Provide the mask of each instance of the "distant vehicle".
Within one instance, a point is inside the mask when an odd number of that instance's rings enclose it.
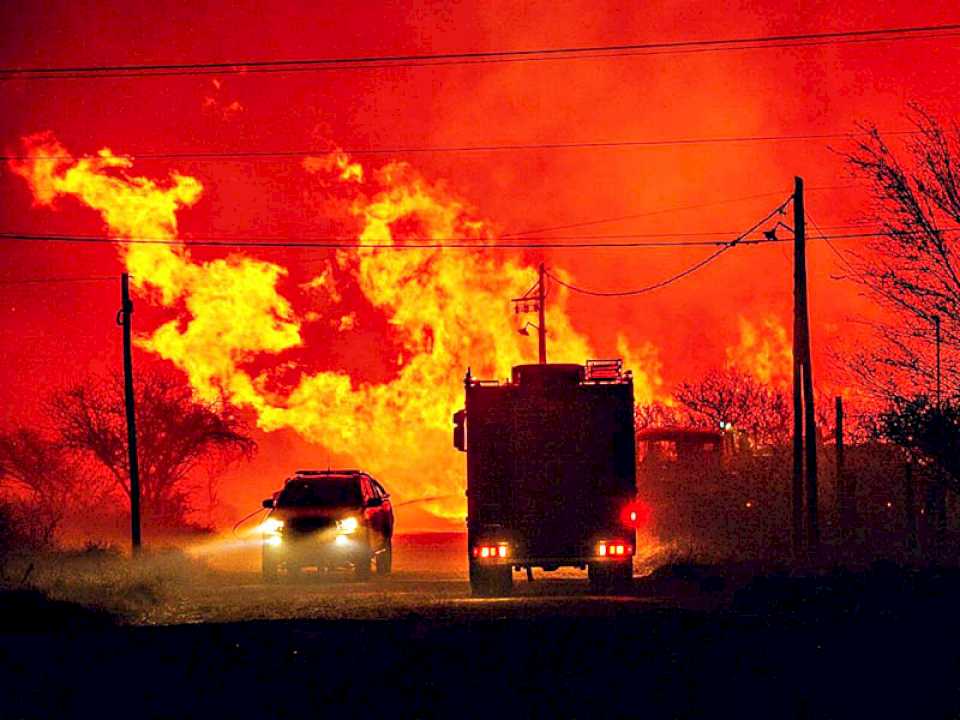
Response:
[[[265,580],[274,582],[282,571],[290,575],[313,565],[318,571],[350,567],[358,579],[367,579],[371,573],[371,561],[375,564],[377,575],[389,575],[392,568],[392,541],[394,518],[389,495],[380,483],[366,473],[356,470],[298,470],[273,497],[263,500],[263,507],[273,510],[260,526],[263,532],[262,555],[262,572]]]
[[[600,590],[621,587],[631,582],[637,520],[633,390],[632,374],[623,371],[621,360],[597,360],[582,366],[574,364],[521,365],[513,368],[511,382],[479,381],[467,374],[465,408],[454,415],[454,446],[467,453],[468,545],[471,588],[475,595],[506,595],[512,591],[512,569],[526,569],[530,578],[535,566],[550,572],[564,565],[587,569],[591,583]]]

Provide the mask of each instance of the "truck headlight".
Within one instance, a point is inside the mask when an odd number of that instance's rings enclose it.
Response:
[[[359,527],[359,521],[357,517],[350,516],[337,521],[336,525],[338,534],[351,534],[357,531]]]

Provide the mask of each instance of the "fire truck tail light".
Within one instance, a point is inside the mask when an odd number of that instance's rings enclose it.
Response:
[[[633,548],[628,544],[623,544],[618,542],[600,541],[596,547],[596,554],[601,557],[612,556],[621,557],[631,554]]]
[[[509,543],[498,543],[496,544],[488,544],[478,545],[473,548],[473,556],[482,559],[508,558],[509,554]]]

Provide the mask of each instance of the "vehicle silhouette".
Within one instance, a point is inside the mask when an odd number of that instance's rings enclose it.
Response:
[[[371,573],[371,562],[375,565],[377,574],[383,576],[390,574],[392,567],[392,542],[394,518],[389,495],[382,485],[368,474],[358,470],[298,470],[273,497],[263,500],[263,506],[272,510],[262,524],[262,573],[265,581],[273,582],[283,573],[292,577],[305,567],[315,567],[320,571],[351,568],[358,579],[368,579]]]

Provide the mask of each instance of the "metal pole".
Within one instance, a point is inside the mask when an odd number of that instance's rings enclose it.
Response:
[[[134,308],[129,293],[129,276],[124,272],[121,276],[121,308],[117,320],[122,326],[123,348],[124,389],[127,429],[131,516],[131,540],[133,555],[139,555],[141,548],[140,487],[138,461],[132,359],[131,332],[131,316]]]
[[[547,360],[546,344],[545,305],[545,268],[544,263],[540,263],[539,268],[538,299],[538,330],[539,364],[546,364]]]

